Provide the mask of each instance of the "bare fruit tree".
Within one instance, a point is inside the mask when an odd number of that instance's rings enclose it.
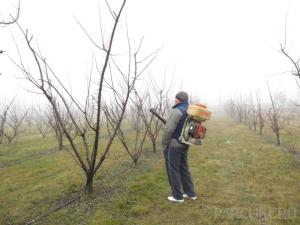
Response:
[[[2,144],[4,140],[5,136],[5,131],[8,115],[9,111],[13,104],[15,100],[15,97],[9,104],[4,106],[3,109],[1,106],[0,111],[1,109],[0,114],[0,144]]]
[[[287,45],[287,19],[286,17],[285,26],[285,36],[283,45],[281,42],[280,47],[280,51],[289,61],[292,65],[293,66],[292,75],[293,75],[297,78],[295,80],[298,87],[300,88],[300,64],[299,66],[300,59],[292,56],[289,52],[288,54]],[[299,106],[298,104],[297,106]]]
[[[151,121],[146,126],[143,121],[145,117],[145,108],[143,107],[144,103],[144,98],[139,97],[139,96],[135,90],[135,96],[131,98],[131,104],[130,111],[127,117],[127,120],[125,120],[120,128],[118,133],[118,137],[123,146],[128,154],[132,160],[133,164],[136,166],[144,148],[144,146]]]
[[[19,26],[21,32],[24,38],[35,65],[35,70],[39,73],[36,77],[32,72],[33,68],[29,70],[25,65],[21,57],[19,62],[15,62],[11,57],[11,59],[15,64],[23,73],[25,78],[45,97],[52,108],[55,116],[69,144],[65,148],[80,167],[86,176],[86,183],[85,188],[87,193],[92,193],[94,176],[108,156],[113,142],[116,136],[123,118],[124,113],[128,102],[123,102],[120,106],[119,116],[110,135],[104,142],[100,149],[100,140],[103,140],[100,134],[101,130],[101,116],[103,112],[104,92],[104,84],[105,76],[109,64],[112,59],[112,49],[117,26],[126,2],[126,0],[123,0],[119,9],[115,12],[107,3],[113,23],[109,39],[108,41],[104,41],[100,44],[98,44],[90,38],[90,39],[98,51],[101,51],[102,56],[101,66],[96,61],[96,72],[97,78],[93,79],[91,74],[88,84],[86,99],[83,103],[76,99],[66,87],[58,75],[53,70],[42,55],[32,43],[33,37]],[[67,126],[64,122],[61,112],[66,112],[72,126]],[[92,105],[96,107],[89,107]]]
[[[4,135],[7,140],[9,144],[16,143],[17,139],[22,132],[26,129],[23,127],[22,126],[27,115],[28,110],[24,110],[14,105],[10,110],[8,115],[7,116],[6,128],[4,130]]]
[[[248,119],[251,127],[256,131],[258,130],[260,135],[262,135],[262,133],[264,126],[264,113],[262,109],[262,106],[260,98],[259,90],[258,89],[255,93],[255,97],[254,99],[252,93],[250,93],[250,96],[248,102],[248,107],[250,112],[250,116]]]
[[[128,67],[124,72],[114,59],[112,62],[115,67],[116,67],[117,71],[121,76],[121,80],[118,81],[119,85],[117,85],[113,78],[113,71],[110,69],[110,80],[105,80],[106,85],[112,93],[114,104],[109,105],[106,101],[105,103],[106,107],[104,107],[108,130],[108,134],[110,138],[116,133],[119,139],[135,165],[137,165],[138,160],[141,155],[147,135],[150,124],[145,126],[143,124],[143,116],[145,112],[143,99],[140,98],[135,88],[137,80],[143,78],[141,77],[157,56],[159,49],[145,56],[141,56],[141,51],[143,39],[140,42],[136,50],[132,53],[128,30],[127,28],[127,35],[129,58]],[[127,123],[123,124],[121,119],[125,118],[125,107],[130,101],[131,110],[127,118]],[[129,140],[133,134],[135,140],[132,146]],[[129,125],[133,125],[133,130],[126,128]],[[135,93],[133,97],[130,96],[133,91]],[[124,134],[129,132],[129,135]]]
[[[264,119],[262,107],[259,91],[257,91],[256,94],[256,104],[257,114],[258,120],[259,130],[259,134],[262,135],[262,133],[264,126],[265,119]]]
[[[34,108],[32,107],[28,107],[27,111],[27,115],[24,120],[24,126],[26,127],[26,131],[24,131],[28,134],[30,134],[34,132],[35,131],[34,128],[35,128],[34,125]]]
[[[271,104],[271,108],[269,108],[267,115],[271,124],[272,131],[273,131],[276,137],[276,145],[280,146],[281,145],[280,134],[280,130],[281,128],[280,123],[280,119],[282,115],[283,111],[283,109],[285,102],[285,100],[286,99],[277,97],[278,98],[274,98],[272,94],[268,82],[267,84],[269,93]]]
[[[299,113],[299,108],[295,107],[293,107],[286,110],[286,111],[284,115],[283,114],[283,118],[281,121],[282,125],[282,129],[289,135],[291,135],[298,134],[300,129],[300,124],[298,119],[300,114]]]
[[[153,79],[151,79],[151,85],[152,89],[145,99],[145,102],[144,107],[147,105],[148,109],[143,115],[143,120],[145,124],[146,127],[149,127],[148,135],[151,141],[153,150],[155,152],[157,152],[157,139],[162,128],[164,124],[156,117],[151,113],[149,113],[149,109],[153,107],[158,114],[162,117],[167,117],[168,111],[171,107],[170,106],[169,92],[170,93],[173,82],[170,82],[168,86],[166,82],[165,75],[163,81],[160,85]]]
[[[239,123],[246,124],[247,124],[250,115],[253,110],[253,109],[250,108],[248,102],[249,100],[241,96],[238,98],[239,97],[229,99],[225,104],[225,110],[232,118],[236,119]]]
[[[297,85],[300,89],[300,67],[299,63],[300,59],[295,59],[287,52],[286,47],[286,42],[283,46],[281,43],[280,48],[281,54],[282,52],[291,63],[293,66],[294,70],[292,72],[293,75],[296,76],[297,79],[296,80]]]
[[[224,108],[227,115],[234,119],[235,119],[237,115],[236,106],[235,102],[233,98],[231,98],[227,100],[224,104]]]
[[[60,122],[64,124],[65,129],[70,133],[72,132],[72,122],[70,122],[70,117],[68,117],[68,113],[61,111],[64,109],[59,109],[60,119],[60,121],[52,106],[50,105],[46,111],[45,114],[47,118],[47,120],[46,122],[51,128],[54,133],[56,139],[58,144],[58,148],[59,150],[63,150],[64,144],[64,132],[62,127],[60,124]]]
[[[262,133],[264,126],[265,120],[259,93],[259,91],[256,91],[255,96],[256,94],[255,99],[253,98],[252,93],[248,99],[244,98],[241,96],[238,98],[233,98],[233,97],[227,100],[224,105],[225,111],[229,116],[236,120],[240,123],[247,124],[256,131],[259,130],[259,134],[262,135]]]
[[[31,116],[33,121],[34,126],[42,137],[42,138],[46,138],[47,135],[50,131],[50,127],[48,122],[48,118],[47,114],[45,110],[38,106],[39,107],[33,108]]]
[[[256,108],[256,104],[254,102],[252,94],[251,93],[248,101],[248,105],[250,112],[249,124],[250,128],[252,128],[255,132],[257,131],[258,117],[258,109]]]

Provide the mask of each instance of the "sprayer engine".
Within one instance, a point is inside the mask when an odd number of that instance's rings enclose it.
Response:
[[[188,145],[202,145],[206,134],[206,127],[202,125],[206,120],[210,119],[211,113],[211,112],[207,110],[205,105],[199,104],[197,105],[190,105],[187,110],[188,116],[185,121],[179,141]]]

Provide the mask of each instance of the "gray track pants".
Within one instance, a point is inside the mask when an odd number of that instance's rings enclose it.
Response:
[[[195,193],[191,175],[189,171],[189,169],[187,161],[188,151],[188,147],[184,148],[176,148],[168,147],[164,152],[164,156],[165,160],[166,170],[169,182],[170,185],[172,190],[173,196],[176,199],[183,199],[183,193],[187,194],[189,196],[196,196],[196,193]]]

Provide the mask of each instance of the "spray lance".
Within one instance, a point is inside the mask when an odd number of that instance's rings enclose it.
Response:
[[[154,115],[164,124],[166,124],[166,120],[162,117],[161,117],[157,111],[153,108],[152,107],[149,111]]]

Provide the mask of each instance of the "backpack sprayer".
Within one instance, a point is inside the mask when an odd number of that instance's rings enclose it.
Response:
[[[206,127],[201,124],[204,122],[210,119],[211,115],[211,112],[207,109],[206,105],[201,104],[197,104],[195,105],[189,105],[187,112],[188,115],[184,123],[184,125],[180,136],[178,140],[182,143],[189,145],[202,145],[206,134]],[[155,109],[151,108],[150,111],[152,113],[165,124],[166,120],[159,115],[156,111]]]

